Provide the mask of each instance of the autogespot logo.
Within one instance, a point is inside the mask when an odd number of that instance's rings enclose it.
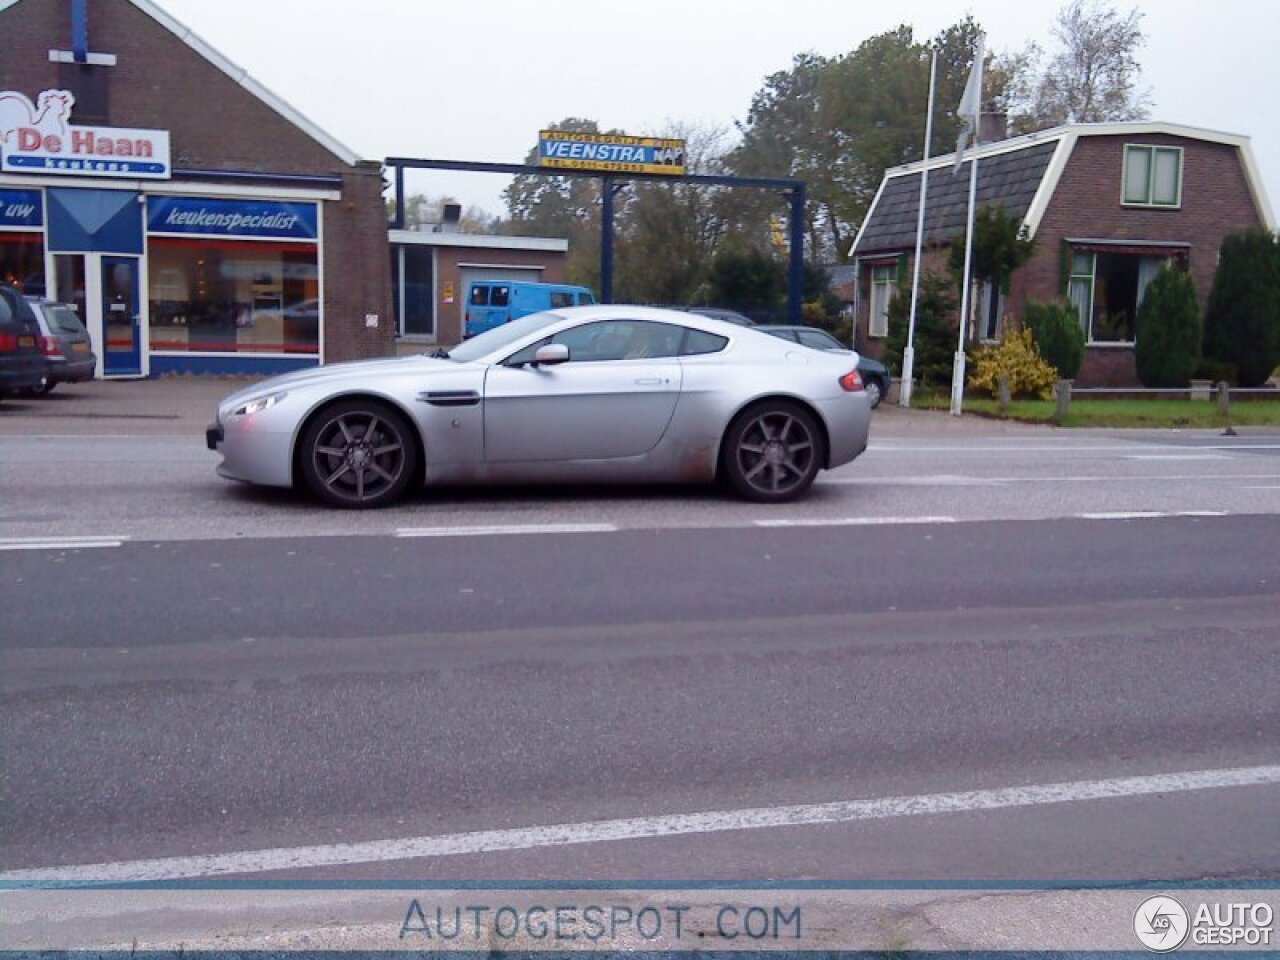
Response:
[[[1175,950],[1185,942],[1189,932],[1190,918],[1186,908],[1177,900],[1169,896],[1160,895],[1147,898],[1136,910],[1133,923],[1135,933],[1141,943],[1149,950],[1161,953]]]

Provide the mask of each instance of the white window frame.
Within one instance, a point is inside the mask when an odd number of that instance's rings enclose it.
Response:
[[[1185,150],[1181,147],[1151,144],[1125,143],[1120,188],[1121,205],[1130,208],[1175,210],[1182,207]],[[1156,157],[1160,153],[1171,153],[1177,156],[1177,169],[1175,198],[1172,203],[1159,202],[1155,198]],[[1149,157],[1145,200],[1129,200],[1126,195],[1128,180],[1128,172],[1131,154],[1139,150],[1146,152]]]
[[[870,284],[868,337],[882,339],[888,337],[888,315],[889,307],[896,292],[897,266],[893,264],[872,265]],[[877,295],[879,287],[884,301],[880,303]]]

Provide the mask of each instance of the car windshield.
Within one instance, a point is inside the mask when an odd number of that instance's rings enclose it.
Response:
[[[562,315],[549,312],[541,312],[517,319],[480,334],[462,343],[448,353],[448,358],[460,362],[475,361],[515,343],[528,335],[564,319]]]

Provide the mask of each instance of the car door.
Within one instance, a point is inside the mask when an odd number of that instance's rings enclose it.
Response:
[[[485,461],[499,463],[616,459],[644,455],[659,443],[670,421],[679,395],[682,373],[677,357],[684,328],[668,324],[623,319],[588,322],[538,342],[487,371],[484,394]],[[562,343],[569,347],[570,359],[560,364],[539,366],[532,363],[537,348],[548,343]],[[642,352],[633,345],[646,339],[650,346]]]

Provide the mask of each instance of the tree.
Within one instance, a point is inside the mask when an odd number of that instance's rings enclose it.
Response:
[[[1150,388],[1178,388],[1187,386],[1200,363],[1203,333],[1198,297],[1193,280],[1187,271],[1166,265],[1147,288],[1137,316],[1135,338],[1135,357],[1138,376],[1143,385]]]
[[[1214,361],[1235,365],[1240,387],[1257,387],[1265,383],[1280,362],[1280,245],[1271,233],[1256,228],[1229,235],[1223,243],[1208,305],[1205,328],[1204,353]]]
[[[759,250],[731,244],[717,253],[711,266],[709,281],[710,300],[714,305],[738,310],[758,320],[774,320],[786,294],[785,273],[778,262]]]
[[[829,59],[808,53],[795,58],[791,70],[770,76],[755,97],[746,122],[740,125],[743,141],[730,157],[730,165],[738,174],[798,178],[808,183],[808,237],[810,255],[819,260],[845,260],[887,168],[922,158],[931,48],[939,52],[937,104],[958,104],[972,64],[980,26],[970,17],[939,33],[930,44],[918,42],[911,28],[905,25],[871,38],[846,55]],[[959,127],[946,108],[937,108],[933,153],[952,149]]]
[[[1074,379],[1083,363],[1085,340],[1077,309],[1065,303],[1042,303],[1032,300],[1026,304],[1023,315],[1023,326],[1030,330],[1038,352],[1057,372],[1058,377],[1065,379]]]
[[[958,307],[953,280],[944,274],[928,271],[921,278],[914,338],[915,357],[912,375],[924,386],[940,386],[951,382],[956,341],[955,315]],[[902,373],[902,356],[907,342],[911,296],[909,283],[905,278],[890,303],[888,313],[888,333],[884,360],[894,372]]]
[[[724,189],[680,182],[632,181],[621,215],[615,218],[616,295],[620,301],[667,304],[693,303],[705,296],[708,273],[715,251],[726,230],[722,206]],[[685,140],[686,170],[698,174],[722,174],[724,129],[675,124],[656,136]]]
[[[1031,259],[1035,249],[1035,242],[1026,229],[1000,205],[984,204],[975,215],[973,243],[974,247],[970,267],[972,277],[978,281],[995,283],[1002,293],[1009,293],[1012,274]],[[963,280],[965,253],[964,237],[959,237],[952,244],[950,255],[950,267],[958,279]]]
[[[1125,15],[1100,0],[1070,0],[1057,14],[1051,32],[1057,44],[1042,68],[1044,54],[1036,44],[1029,44],[1022,52],[1008,56],[997,68],[1007,76],[1002,104],[1010,116],[1010,130],[1023,133],[1067,123],[1085,123],[1144,119],[1148,114],[1150,95],[1139,87],[1141,70],[1136,54],[1146,40],[1141,27],[1142,15],[1135,6]]]

